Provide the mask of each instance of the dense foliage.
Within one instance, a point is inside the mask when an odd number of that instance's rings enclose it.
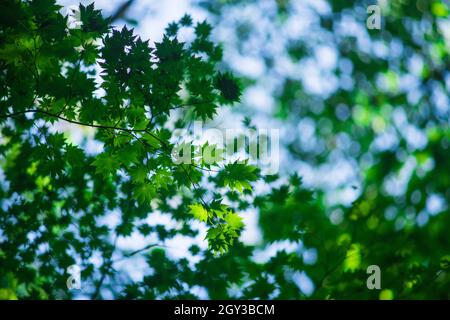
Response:
[[[447,298],[450,291],[449,259],[450,249],[448,202],[450,179],[447,161],[449,142],[448,111],[437,112],[432,90],[448,91],[448,48],[437,29],[437,16],[449,13],[442,10],[425,16],[431,26],[420,43],[399,26],[400,10],[409,8],[395,1],[398,11],[386,20],[386,41],[401,40],[405,48],[393,61],[359,51],[350,38],[339,35],[335,42],[353,66],[349,76],[359,84],[338,89],[324,98],[305,93],[298,79],[282,78],[282,84],[273,95],[279,101],[275,115],[286,127],[303,118],[326,125],[319,127],[321,151],[304,149],[301,139],[291,141],[287,146],[294,158],[303,158],[316,165],[328,161],[340,132],[359,142],[358,151],[340,150],[361,166],[360,197],[351,205],[328,205],[323,190],[311,191],[304,188],[300,176],[289,170],[278,175],[263,175],[259,168],[242,162],[205,161],[203,151],[208,148],[220,155],[221,150],[207,144],[189,147],[190,163],[179,163],[172,150],[181,141],[175,136],[176,129],[190,130],[193,120],[210,121],[221,106],[230,107],[240,102],[242,86],[250,86],[258,80],[242,76],[242,82],[224,69],[222,47],[211,40],[212,27],[206,22],[194,23],[189,15],[169,25],[162,42],[152,43],[138,38],[130,28],[117,29],[92,5],[79,7],[81,27],[72,28],[54,0],[8,1],[0,3],[0,168],[0,298],[68,298],[80,292],[66,290],[67,268],[75,263],[81,267],[83,283],[82,295],[100,299],[108,294],[116,298],[198,298],[201,287],[209,298],[328,298]],[[378,150],[373,142],[385,131],[396,130],[393,113],[402,108],[407,124],[424,132],[427,144],[419,148],[400,135],[395,146]],[[406,58],[412,51],[425,62],[419,76],[421,96],[416,102],[411,102],[406,91],[400,88],[401,75],[409,71]],[[202,230],[205,225],[205,249],[193,244],[189,249],[192,259],[176,259],[168,256],[165,243],[171,239],[195,238]],[[256,245],[244,244],[239,238],[245,226],[242,218],[248,210],[258,210],[262,241]],[[382,190],[383,181],[401,172],[409,159],[414,162],[404,193],[393,195]],[[118,268],[119,264],[138,256],[144,256],[149,270],[137,281]],[[54,127],[62,123],[83,127],[92,138],[76,144]],[[434,194],[446,199],[439,214],[428,215],[425,223],[417,224],[417,216],[426,209],[428,196]],[[256,253],[281,240],[297,244],[297,251],[280,250],[262,262],[254,258]],[[151,240],[141,249],[132,252],[119,250],[117,242],[137,234]],[[382,269],[382,290],[368,290],[366,267],[375,264]],[[330,33],[340,13],[353,8],[336,1],[332,3],[333,15],[320,21]],[[297,61],[309,54],[306,44],[298,41],[286,51]],[[225,16],[227,6],[239,8],[239,1],[218,2],[208,8],[219,17]],[[298,277],[311,279],[315,287],[311,295],[298,288]],[[282,23],[288,13],[289,1],[278,1],[277,19]],[[183,43],[176,38],[180,30],[191,30],[193,40]],[[380,75],[390,79],[390,87],[378,90],[377,79]],[[150,223],[160,214],[169,216],[174,223]],[[352,117],[337,117],[336,108],[343,105]],[[101,152],[94,152],[89,147],[93,140],[101,147]],[[414,22],[416,12],[404,12]],[[118,218],[118,224],[110,224],[113,216]],[[268,56],[268,70],[274,64]],[[342,219],[334,218],[337,209]],[[394,210],[395,216],[385,214]]]

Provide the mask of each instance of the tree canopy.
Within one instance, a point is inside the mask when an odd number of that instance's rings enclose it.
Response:
[[[258,44],[249,51],[263,60],[265,77],[247,75],[224,58],[228,48],[245,55],[252,38],[265,43],[276,40],[277,34],[259,31],[257,21],[243,19],[232,24],[235,43],[218,43],[212,35],[214,28],[224,28],[232,12],[255,7],[258,1],[228,1],[198,2],[211,13],[214,27],[205,21],[194,21],[189,14],[168,25],[160,43],[142,39],[129,27],[118,28],[92,4],[78,7],[80,26],[72,27],[54,0],[10,1],[0,3],[0,299],[48,299],[77,297],[77,291],[66,290],[67,270],[73,264],[81,267],[82,295],[95,299],[109,297],[121,299],[239,298],[250,299],[357,299],[450,298],[450,241],[449,232],[450,167],[448,163],[449,137],[450,42],[442,32],[442,24],[448,28],[449,7],[442,1],[394,1],[388,4],[382,31],[367,31],[368,42],[342,30],[342,22],[350,16],[358,17],[354,23],[364,25],[366,15],[358,15],[368,1],[328,1],[329,12],[314,11],[309,35],[286,37],[278,48]],[[275,105],[266,116],[291,134],[283,143],[293,165],[277,174],[265,174],[263,168],[245,161],[221,162],[223,150],[217,145],[194,143],[175,155],[173,150],[192,141],[176,135],[177,129],[192,135],[194,120],[206,123],[215,118],[220,108],[232,108],[246,116],[244,123],[248,128],[259,124],[251,120],[255,113],[241,97],[252,87],[261,86],[270,78],[277,80],[270,93]],[[351,204],[329,202],[330,188],[306,188],[294,162],[320,168],[345,158],[356,170],[355,199]],[[277,59],[287,59],[293,69],[316,57],[317,48],[326,44],[337,52],[339,64],[325,75],[338,84],[319,94],[310,88],[307,81],[280,70]],[[295,15],[294,1],[273,1],[274,6],[265,19],[283,31]],[[168,254],[167,240],[193,239],[201,235],[207,246],[190,245],[188,258],[174,258]],[[241,241],[245,217],[249,210],[257,212],[261,240],[256,245]],[[148,271],[138,281],[118,266],[138,256],[144,257]],[[378,265],[382,272],[382,290],[368,290],[366,286],[369,265]],[[135,251],[120,250],[117,242],[138,235],[146,241],[143,247]],[[82,128],[85,136],[79,144],[57,127],[61,124]],[[282,249],[262,260],[254,257],[281,243],[294,244],[295,250]],[[182,31],[191,32],[191,40],[182,43],[178,35]],[[160,215],[170,217],[171,223],[159,222]],[[306,290],[298,283],[309,283],[313,290]],[[187,163],[177,161],[180,156],[189,157]],[[307,128],[315,133],[308,137]]]

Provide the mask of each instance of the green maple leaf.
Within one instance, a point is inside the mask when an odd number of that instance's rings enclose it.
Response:
[[[146,167],[144,166],[137,166],[130,169],[130,175],[133,183],[136,184],[140,184],[144,183],[147,178],[148,174],[148,171]]]
[[[110,154],[111,153],[104,152],[96,157],[96,158],[92,163],[92,165],[96,167],[96,172],[97,174],[101,174],[105,176],[107,176],[112,173],[114,173],[119,169],[120,163],[116,158],[116,157]]]
[[[228,73],[218,73],[215,79],[215,86],[221,93],[223,103],[231,103],[240,101],[240,97],[242,93],[242,90],[238,81],[232,74]]]
[[[199,147],[196,151],[195,156],[199,158],[199,163],[203,166],[208,168],[217,164],[225,159],[224,155],[225,151],[225,150],[215,145],[211,145],[207,141],[203,146]]]
[[[200,221],[207,222],[207,220],[209,216],[208,211],[200,204],[194,204],[189,206],[190,210],[190,212],[194,217],[195,218]]]
[[[97,33],[97,36],[108,31],[108,23],[103,17],[100,10],[94,10],[94,3],[92,3],[84,7],[81,3],[79,6],[80,15],[80,19],[82,23],[82,30],[85,32]]]
[[[150,183],[144,183],[136,186],[134,190],[135,192],[135,197],[137,201],[141,204],[144,204],[149,205],[156,195],[156,191],[154,186]]]
[[[166,34],[169,36],[176,36],[177,33],[179,28],[178,24],[175,22],[171,22],[166,29]]]
[[[153,182],[157,189],[167,189],[168,185],[171,183],[172,179],[171,173],[166,169],[158,169],[155,174],[151,177],[151,181]]]
[[[193,22],[191,16],[187,14],[186,14],[180,19],[179,23],[183,26],[191,26]]]
[[[195,28],[195,34],[200,37],[207,37],[211,34],[212,28],[210,24],[209,24],[205,21],[202,22],[197,24]]]
[[[65,157],[66,157],[68,163],[73,166],[79,166],[83,165],[83,163],[85,156],[83,150],[73,145],[66,145],[66,153]]]
[[[208,119],[212,119],[216,113],[217,111],[217,107],[218,106],[213,103],[209,102],[206,102],[202,103],[196,103],[194,106],[194,110],[197,116],[199,116],[204,121]]]
[[[226,224],[220,224],[215,227],[208,229],[206,237],[208,241],[209,248],[216,253],[223,253],[227,251],[234,241],[238,236],[238,234],[235,229],[230,226]]]
[[[180,42],[175,38],[171,39],[166,36],[165,35],[162,41],[163,42],[155,43],[156,49],[156,54],[159,59],[163,62],[170,61],[177,61],[181,59],[183,55],[183,49],[184,43]]]
[[[129,144],[127,145],[126,145],[118,151],[117,156],[121,163],[125,164],[136,163],[139,155],[139,151],[140,145],[134,144]]]
[[[225,221],[234,229],[240,229],[244,227],[243,219],[237,213],[229,212],[228,212],[225,217]]]
[[[236,162],[226,165],[224,168],[218,175],[217,177],[219,185],[224,186],[228,186],[232,189],[235,189],[242,193],[246,189],[251,191],[252,190],[250,182],[256,181],[259,177],[259,170],[257,167],[244,163],[240,163]]]

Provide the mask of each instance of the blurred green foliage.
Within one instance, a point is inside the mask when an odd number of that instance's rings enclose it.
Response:
[[[270,109],[261,111],[249,102],[239,110],[248,118],[267,113],[266,119],[273,125],[285,128],[287,137],[284,143],[290,154],[285,174],[297,171],[300,163],[307,166],[316,176],[326,175],[315,188],[317,208],[312,212],[289,200],[288,188],[273,189],[280,205],[270,205],[266,198],[260,200],[260,224],[265,240],[270,242],[286,238],[298,240],[293,234],[296,230],[302,230],[301,244],[317,250],[317,259],[313,265],[300,267],[312,279],[316,287],[313,298],[447,298],[450,286],[448,274],[441,264],[450,250],[448,233],[450,188],[448,156],[450,147],[449,114],[450,71],[449,3],[445,1],[364,1],[200,1],[196,3],[210,12],[219,34],[224,34],[225,57],[230,69],[239,74],[249,93],[255,88],[264,88]],[[367,290],[363,282],[367,266],[372,264],[381,266],[383,293]],[[381,6],[381,30],[366,29],[367,7],[375,4]],[[348,163],[355,170],[350,177],[337,183],[341,163]],[[243,70],[232,61],[251,61],[260,71]],[[330,199],[337,193],[342,197],[350,192],[356,200],[351,204]]]

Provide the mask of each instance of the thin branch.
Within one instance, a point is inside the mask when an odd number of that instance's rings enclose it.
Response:
[[[146,129],[132,129],[113,126],[84,123],[79,121],[69,119],[43,110],[35,109],[30,109],[28,110],[20,111],[12,114],[0,115],[0,118],[7,118],[16,117],[28,113],[38,113],[46,115],[52,117],[71,123],[79,125],[91,127],[96,128],[112,130],[117,130],[130,133],[134,136],[135,132],[147,133],[158,141],[164,149],[171,153],[171,151],[169,147],[164,140],[161,139],[156,135],[152,133]],[[193,186],[197,191],[201,187],[195,182],[194,182],[184,166],[181,166],[182,170],[183,170]],[[200,197],[202,202],[207,208],[208,206],[201,196]]]
[[[109,18],[110,23],[111,23],[119,19],[124,18],[125,15],[128,10],[131,6],[133,4],[134,0],[129,0],[125,2],[116,9],[114,14]]]
[[[0,115],[0,118],[8,118],[15,117],[28,113],[38,113],[46,115],[50,117],[57,118],[64,121],[75,124],[85,126],[103,129],[109,129],[122,131],[129,132],[144,132],[153,135],[153,134],[144,129],[133,129],[117,127],[113,126],[93,124],[80,122],[81,121],[72,120],[43,110],[35,109],[28,109],[30,110],[26,110],[13,113],[12,114]],[[154,137],[158,139],[160,138]]]
[[[112,261],[112,264],[125,260],[129,258],[145,251],[154,247],[165,247],[165,246],[160,244],[156,244],[152,243],[147,245],[142,248],[138,249],[127,254],[124,254],[123,257],[117,259]]]

